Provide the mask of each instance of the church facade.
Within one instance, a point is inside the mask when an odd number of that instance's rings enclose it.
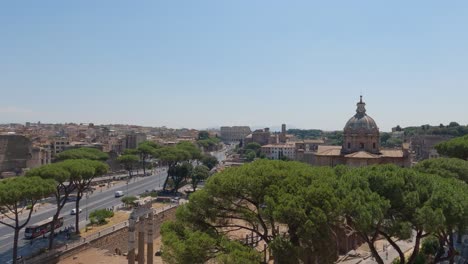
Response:
[[[395,149],[383,149],[380,145],[380,134],[379,129],[374,119],[367,115],[365,105],[361,96],[360,100],[357,104],[356,114],[349,119],[344,128],[343,133],[343,142],[342,146],[335,146],[319,145],[315,151],[311,151],[298,150],[297,159],[318,166],[326,166],[347,165],[353,167],[357,167],[378,164],[393,164],[403,167],[408,167],[411,165],[409,151],[409,145],[404,143],[401,148]]]

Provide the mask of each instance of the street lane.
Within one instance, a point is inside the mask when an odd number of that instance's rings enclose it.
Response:
[[[110,188],[104,187],[100,190],[95,190],[87,199],[85,195],[80,202],[80,208],[82,208],[82,212],[80,215],[80,226],[84,226],[87,222],[86,215],[97,209],[110,208],[121,204],[121,198],[114,198],[115,191],[122,191],[127,195],[138,195],[148,190],[154,189],[161,190],[167,175],[167,168],[162,169],[160,168],[155,175],[143,177],[136,177],[129,182],[128,185],[124,182],[120,182]],[[13,244],[13,229],[0,224],[0,263],[5,263],[11,259],[11,252]],[[41,238],[36,238],[32,247],[29,240],[24,240],[24,227],[20,232],[18,245],[19,247],[19,255],[25,256],[30,254],[38,249],[40,244],[42,247],[46,246],[46,241],[42,241]],[[53,216],[56,206],[53,204],[41,208],[31,216],[28,226]],[[61,211],[61,215],[64,216],[64,225],[62,229],[67,226],[75,224],[75,215],[70,215],[70,211],[75,207],[75,202],[70,200]],[[209,153],[214,156],[221,162],[226,159],[226,151],[231,148],[227,147],[220,151]]]
[[[85,220],[86,218],[86,214],[98,209],[110,208],[121,204],[121,198],[115,198],[114,195],[115,191],[119,190],[124,191],[125,195],[137,195],[142,193],[146,190],[156,189],[159,190],[163,184],[167,174],[164,170],[156,175],[135,178],[130,181],[128,185],[124,183],[119,183],[109,188],[105,187],[101,191],[97,190],[87,198],[85,196],[80,203],[80,208],[82,208],[82,212],[80,215],[80,221]],[[13,240],[13,230],[1,224],[0,229],[0,262],[3,263],[11,257],[11,252]],[[28,225],[32,225],[33,224],[51,217],[55,211],[55,206],[48,207],[33,214]],[[61,214],[64,218],[64,227],[63,228],[69,225],[74,225],[75,221],[75,216],[70,214],[71,209],[75,208],[75,201],[69,201],[62,209]],[[21,229],[19,243],[20,253],[27,254],[30,250],[28,250],[30,241],[24,239],[24,229]]]

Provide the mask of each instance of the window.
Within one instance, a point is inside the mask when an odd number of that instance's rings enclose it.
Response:
[[[348,149],[352,148],[351,147],[351,143],[349,141],[348,143]]]
[[[374,141],[373,146],[374,150],[376,147],[376,143]]]
[[[360,143],[360,148],[363,149],[364,149],[364,143]]]

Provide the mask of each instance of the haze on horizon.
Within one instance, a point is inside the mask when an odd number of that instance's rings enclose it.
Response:
[[[0,73],[0,123],[36,121],[56,123],[77,122],[104,124],[115,123],[154,126],[204,128],[224,125],[279,126],[285,122],[289,127],[340,130],[354,113],[359,96],[363,94],[368,114],[375,119],[381,130],[388,131],[391,127],[456,122],[468,125],[467,86],[468,36],[466,32],[468,5],[467,1],[400,1],[384,2],[368,1],[335,3],[320,1],[142,1],[107,1],[35,1],[26,3],[14,1],[0,3]]]

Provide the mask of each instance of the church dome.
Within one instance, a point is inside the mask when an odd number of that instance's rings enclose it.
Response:
[[[362,95],[360,100],[361,101],[357,103],[357,107],[356,114],[348,120],[343,131],[348,132],[374,133],[378,131],[378,127],[373,118],[372,118],[366,114],[365,104],[362,100]]]

